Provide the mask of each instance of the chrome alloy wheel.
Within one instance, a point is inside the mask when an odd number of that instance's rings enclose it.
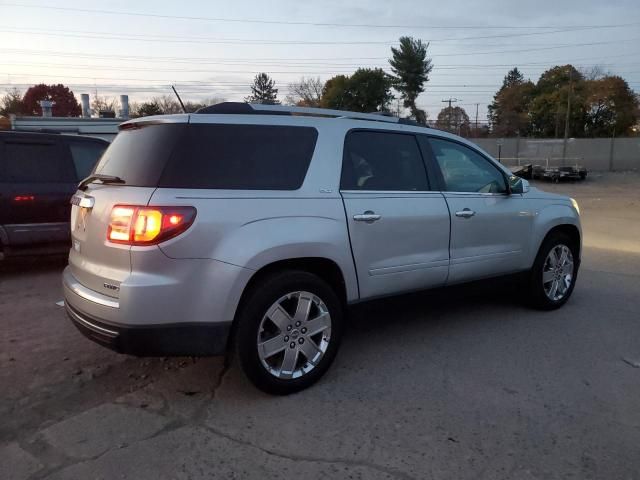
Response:
[[[543,269],[542,278],[543,286],[546,296],[553,301],[559,301],[566,295],[570,288],[574,275],[574,263],[571,251],[565,244],[558,244],[552,248],[547,257]]]
[[[283,296],[272,305],[262,319],[258,330],[257,341],[258,354],[262,364],[270,374],[280,379],[293,379],[301,377],[315,368],[326,352],[331,338],[331,318],[327,307],[321,299],[312,293],[304,291],[296,291]]]

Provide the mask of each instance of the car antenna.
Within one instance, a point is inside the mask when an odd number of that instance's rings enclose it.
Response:
[[[184,113],[187,113],[186,109],[183,102],[182,102],[181,98],[178,93],[176,89],[172,84],[171,87],[176,95]]]

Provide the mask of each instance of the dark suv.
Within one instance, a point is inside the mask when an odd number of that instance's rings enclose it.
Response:
[[[90,174],[95,164],[109,143],[101,139],[68,135],[6,131],[0,133],[0,256],[67,252],[70,244],[70,200],[76,189],[78,182]]]

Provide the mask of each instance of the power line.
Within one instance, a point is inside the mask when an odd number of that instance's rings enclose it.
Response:
[[[22,4],[4,1],[1,5],[20,8],[43,9],[96,14],[130,16],[153,18],[206,21],[219,22],[288,25],[334,27],[379,28],[435,29],[548,29],[571,28],[617,28],[638,25],[638,22],[622,24],[588,25],[557,25],[527,26],[483,25],[418,25],[396,24],[365,24],[326,22],[292,21],[257,19],[246,19],[222,17],[189,16],[112,10],[63,7],[47,5]]]
[[[348,60],[352,61],[365,60],[388,60],[388,57],[319,57],[311,59],[307,57],[303,58],[261,57],[257,58],[241,57],[212,57],[156,56],[156,57],[136,55],[75,52],[48,50],[32,50],[0,48],[0,52],[23,55],[50,56],[95,59],[115,59],[123,61],[141,62],[154,62],[216,64],[220,62],[234,64],[277,62],[278,65],[286,63],[302,61],[306,64],[311,64],[319,66],[324,66],[322,62]],[[584,57],[567,60],[553,60],[542,62],[531,62],[527,63],[515,62],[496,64],[444,64],[436,65],[433,69],[455,69],[472,67],[477,69],[504,68],[510,68],[516,65],[523,67],[530,66],[546,66],[555,64],[588,61],[603,58],[599,57]],[[606,59],[617,58],[636,57],[640,58],[640,51],[627,54],[607,55]],[[594,66],[598,65],[609,66],[614,64],[600,62],[582,66]],[[636,65],[639,63],[623,64],[624,65]],[[351,65],[346,63],[341,65]]]
[[[24,33],[41,36],[71,38],[84,38],[108,40],[119,40],[136,41],[156,43],[195,43],[241,45],[347,45],[396,45],[397,41],[393,40],[389,41],[320,41],[238,39],[192,40],[186,39],[144,38],[137,36],[105,33],[76,31],[56,31],[48,30],[38,31],[34,29],[14,29],[0,28],[0,31],[20,34]],[[640,38],[625,39],[600,42],[595,42],[568,44],[561,44],[535,48],[494,51],[436,54],[431,54],[429,57],[483,55],[510,53],[518,53],[585,46],[622,43],[629,42],[637,42]]]
[[[159,41],[168,42],[175,41],[179,43],[218,43],[222,41],[229,42],[279,44],[300,43],[301,40],[246,39],[236,38],[219,38],[204,36],[166,35],[166,33],[156,34],[144,34],[126,33],[126,38],[144,41]],[[579,27],[539,32],[513,33],[491,35],[437,38],[425,38],[429,43],[454,42],[483,39],[520,37],[572,32],[597,29],[600,27]],[[93,38],[101,39],[105,37],[122,39],[124,34],[120,34],[109,31],[71,31],[67,29],[36,28],[34,27],[22,28],[9,25],[0,25],[2,31],[14,33],[33,33],[44,32],[63,33],[67,37],[69,33],[89,35]],[[365,41],[333,41],[328,44],[343,43],[368,44],[373,42]],[[376,41],[375,44],[396,44],[397,40]],[[310,42],[312,43],[325,44],[325,42]]]

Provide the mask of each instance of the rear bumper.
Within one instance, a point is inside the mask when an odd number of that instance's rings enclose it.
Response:
[[[231,327],[231,322],[204,324],[143,325],[143,326],[117,325],[100,320],[78,310],[65,301],[65,307],[67,314],[73,323],[83,335],[101,345],[120,353],[138,356],[199,356],[220,355],[225,353],[227,342]]]

